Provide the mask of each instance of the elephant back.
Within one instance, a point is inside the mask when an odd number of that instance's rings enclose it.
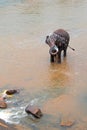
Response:
[[[66,31],[62,29],[57,29],[59,30],[54,31],[54,33],[60,36],[65,38],[67,41],[68,43],[70,39],[69,33]]]

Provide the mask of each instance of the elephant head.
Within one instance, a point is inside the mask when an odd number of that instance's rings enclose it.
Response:
[[[45,39],[46,44],[48,44],[50,48],[49,51],[50,54],[52,55],[56,55],[58,52],[58,47],[55,45],[56,37],[55,37],[52,35],[48,36],[46,36],[46,41]]]

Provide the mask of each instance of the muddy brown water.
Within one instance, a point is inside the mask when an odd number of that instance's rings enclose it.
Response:
[[[51,130],[87,130],[87,111],[86,113],[87,105],[87,42],[87,19],[86,15],[87,11],[87,0],[43,0],[45,1],[39,0],[16,0],[18,1],[12,0],[0,0],[0,91],[1,95],[7,89],[15,88],[20,90],[19,94],[14,95],[6,100],[8,105],[8,108],[4,110],[0,110],[0,118],[11,124],[15,124],[19,126],[25,126],[25,129],[38,130],[50,129]],[[49,53],[49,47],[45,43],[45,38],[48,34],[53,32],[54,30],[59,28],[62,28],[68,31],[71,37],[70,42],[71,47],[75,48],[75,52],[68,48],[67,53],[67,57],[64,59],[62,56],[62,63],[60,64],[54,63],[50,64]],[[31,116],[28,116],[25,112],[25,107],[29,104],[36,105],[41,108],[44,116],[40,119],[36,119]],[[65,127],[61,126],[61,120],[74,121],[73,125],[70,127]]]

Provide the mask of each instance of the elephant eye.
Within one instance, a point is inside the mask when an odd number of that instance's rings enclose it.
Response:
[[[50,37],[47,35],[46,38],[47,39]]]

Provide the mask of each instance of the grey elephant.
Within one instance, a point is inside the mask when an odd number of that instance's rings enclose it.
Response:
[[[69,46],[70,36],[68,32],[63,29],[59,29],[55,31],[50,35],[46,36],[46,41],[45,39],[46,44],[48,44],[50,48],[49,50],[50,56],[50,61],[52,62],[56,61],[55,60],[56,55],[58,58],[58,63],[61,63],[61,53],[63,50],[63,54],[65,58],[66,56],[67,47]]]

